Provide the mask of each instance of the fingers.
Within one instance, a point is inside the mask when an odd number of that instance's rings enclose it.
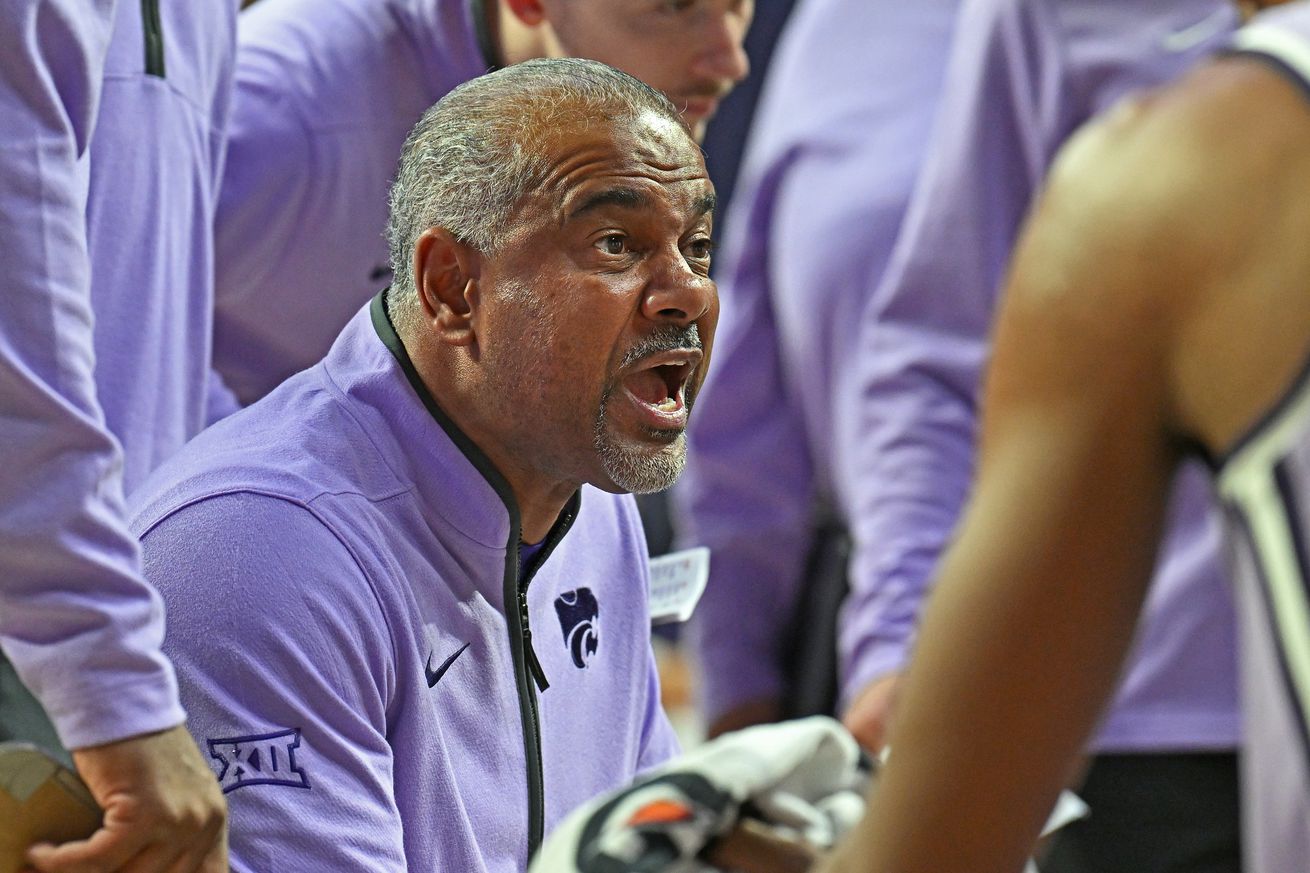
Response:
[[[195,844],[168,868],[168,873],[228,873],[228,845],[227,832],[221,828],[214,836],[214,842],[207,845]]]
[[[118,830],[103,828],[89,839],[59,846],[42,845],[32,847],[28,854],[28,860],[39,873],[165,873],[227,873],[226,833],[222,819],[215,819],[191,842],[173,841],[166,837],[154,840],[139,835],[144,829],[131,828]]]
[[[871,681],[856,698],[842,718],[842,722],[863,748],[875,755],[880,752],[886,741],[887,729],[892,715],[899,686],[899,674],[890,674]]]
[[[33,846],[26,855],[30,864],[43,873],[90,873],[119,870],[148,843],[148,833],[131,829],[117,830],[103,827],[87,839],[55,846],[47,844]]]
[[[211,833],[212,838],[208,843],[198,842],[194,844],[168,868],[168,873],[229,873],[227,850],[227,829],[220,824]]]
[[[73,752],[75,761],[92,794],[105,812],[102,827],[88,839],[58,846],[33,846],[27,859],[41,873],[163,873],[174,870],[219,873],[226,870],[226,803],[213,775],[183,725],[172,729]]]
[[[814,848],[796,840],[786,838],[773,832],[767,826],[744,818],[735,828],[718,841],[706,852],[705,857],[717,869],[739,871],[743,873],[807,873],[818,858]]]

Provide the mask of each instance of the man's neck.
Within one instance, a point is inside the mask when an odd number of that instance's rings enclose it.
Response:
[[[467,390],[468,381],[459,377],[459,365],[440,352],[425,348],[423,342],[410,337],[402,340],[424,386],[443,413],[482,452],[508,484],[520,516],[520,535],[523,543],[538,543],[548,535],[566,505],[578,488],[578,484],[553,479],[523,464],[523,453],[507,443],[491,422],[475,411],[486,407],[477,400],[486,394],[479,388]]]

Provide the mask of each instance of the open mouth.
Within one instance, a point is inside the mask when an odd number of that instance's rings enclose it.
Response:
[[[687,414],[686,387],[702,357],[699,350],[678,350],[655,355],[642,362],[641,367],[625,376],[622,381],[623,387],[650,427],[661,429],[685,427]]]

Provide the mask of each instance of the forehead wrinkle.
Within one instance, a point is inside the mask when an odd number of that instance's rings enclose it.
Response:
[[[654,207],[658,193],[650,190],[652,184],[662,189],[690,182],[709,183],[700,152],[683,134],[683,143],[675,144],[666,140],[652,142],[611,126],[599,136],[584,134],[580,143],[566,135],[556,135],[542,145],[547,153],[554,153],[536,193],[543,205],[556,214],[561,225],[594,207],[611,206],[637,209]],[[581,204],[575,207],[570,205],[580,200]]]

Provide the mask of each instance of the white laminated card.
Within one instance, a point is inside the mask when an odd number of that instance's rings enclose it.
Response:
[[[650,586],[649,603],[652,624],[656,625],[686,621],[691,616],[705,589],[708,580],[710,551],[703,546],[667,554],[650,560]]]

